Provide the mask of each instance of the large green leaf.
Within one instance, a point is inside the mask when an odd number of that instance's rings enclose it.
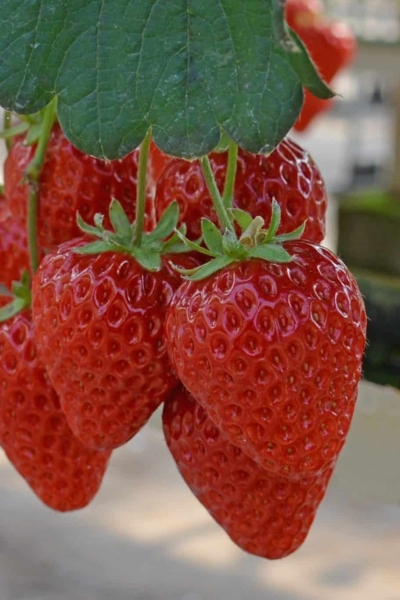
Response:
[[[2,32],[0,38],[0,105],[21,114],[33,113],[43,108],[54,95],[58,95],[58,116],[68,138],[82,151],[101,157],[114,158],[121,157],[139,145],[150,125],[157,144],[168,153],[189,158],[206,154],[218,144],[222,129],[242,147],[252,152],[271,151],[295,122],[301,108],[303,97],[300,76],[292,66],[288,51],[279,39],[280,0],[1,0]]]

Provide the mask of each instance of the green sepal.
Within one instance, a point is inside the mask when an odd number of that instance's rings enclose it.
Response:
[[[257,246],[249,250],[247,254],[248,258],[259,258],[270,262],[277,263],[287,263],[293,260],[292,256],[281,246],[277,244],[268,243],[268,244]]]
[[[246,249],[244,247],[239,241],[234,233],[226,229],[222,239],[223,249],[224,253],[229,257],[236,260],[245,258],[248,254]]]
[[[232,220],[235,220],[238,224],[243,233],[250,225],[253,220],[250,214],[245,211],[241,209],[235,208],[229,208],[228,212],[232,218]]]
[[[301,238],[305,230],[307,221],[305,221],[302,225],[295,230],[291,232],[277,236],[276,235],[273,242],[282,243],[289,241],[293,241],[298,239]]]
[[[289,29],[289,34],[293,44],[288,52],[288,57],[293,68],[300,78],[304,87],[315,96],[318,98],[327,100],[336,96],[336,94],[330,87],[321,77],[316,66],[308,53],[306,46],[301,39],[293,30]]]
[[[202,218],[201,221],[202,236],[207,247],[214,255],[219,255],[224,253],[222,234],[216,226],[216,225],[206,218]]]
[[[0,294],[12,298],[12,301],[0,309],[0,322],[3,322],[16,315],[29,307],[31,302],[30,277],[28,271],[23,271],[20,281],[14,281],[12,284],[12,294],[5,286],[1,285]]]
[[[14,137],[18,135],[21,135],[28,131],[30,127],[28,123],[20,123],[16,125],[1,132],[0,133],[0,139],[8,139]]]
[[[35,144],[38,140],[41,134],[42,130],[42,123],[38,123],[40,124],[35,124],[30,127],[29,128],[25,141],[25,145],[29,146]]]
[[[132,238],[132,227],[130,222],[120,202],[114,198],[113,198],[111,202],[109,210],[109,214],[110,220],[116,234],[122,238],[127,240],[127,242],[130,242]],[[102,218],[101,225],[104,232],[103,222],[104,218],[102,214]]]
[[[78,254],[85,255],[93,255],[111,251],[114,252],[122,251],[122,248],[120,249],[115,245],[103,240],[97,240],[87,244],[85,246],[74,248],[74,252]]]
[[[150,233],[146,235],[146,240],[153,241],[159,241],[171,235],[176,229],[178,224],[179,218],[179,206],[177,202],[173,201],[164,212],[161,217],[157,225],[154,230]]]
[[[20,298],[15,298],[14,300],[0,309],[0,322],[4,322],[23,311],[27,307],[25,299]]]
[[[104,223],[104,215],[100,213],[96,213],[94,216],[94,222],[96,229],[97,227],[98,232],[102,233],[105,231],[103,223]]]
[[[275,236],[279,228],[280,223],[281,219],[281,210],[280,206],[277,201],[273,198],[272,205],[272,212],[270,224],[265,238],[264,243],[270,242]]]
[[[232,258],[225,255],[217,257],[205,264],[195,269],[191,270],[189,277],[191,281],[199,281],[208,277],[212,275],[236,261]],[[184,276],[189,274],[181,270],[181,272]]]
[[[79,213],[80,212],[77,212],[76,217],[76,221],[79,229],[84,233],[97,237],[100,233],[97,227],[89,225],[89,224],[85,222]]]
[[[179,230],[175,230],[175,232],[179,239],[192,250],[196,251],[211,257],[215,257],[214,256],[213,252],[200,245],[199,243],[195,242],[192,241],[185,237]]]
[[[158,271],[161,267],[161,258],[159,252],[151,252],[145,249],[138,247],[134,247],[131,249],[131,253],[139,264],[149,271]]]

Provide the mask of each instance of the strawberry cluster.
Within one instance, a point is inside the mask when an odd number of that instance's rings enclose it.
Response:
[[[326,192],[321,173],[308,153],[287,138],[268,157],[239,151],[236,178],[230,194],[223,192],[232,162],[227,150],[210,155],[208,175],[216,182],[212,192],[204,174],[204,160],[191,162],[165,156],[153,145],[150,150],[144,215],[136,209],[140,151],[108,163],[82,154],[67,141],[58,124],[53,126],[37,186],[39,261],[30,289],[26,274],[30,264],[26,231],[28,196],[33,192],[24,179],[36,149],[20,137],[13,142],[5,166],[5,201],[1,203],[0,280],[15,293],[13,300],[4,295],[0,333],[0,444],[15,467],[45,504],[61,512],[81,508],[90,502],[98,490],[112,452],[135,436],[162,403],[165,440],[185,481],[207,510],[243,550],[270,559],[281,558],[296,550],[306,538],[347,435],[355,405],[365,343],[366,314],[356,282],[343,263],[320,244],[325,234]],[[219,231],[217,215],[230,215],[225,232]],[[224,207],[213,204],[216,194],[224,195]]]

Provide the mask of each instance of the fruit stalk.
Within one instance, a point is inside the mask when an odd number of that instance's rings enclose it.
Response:
[[[200,160],[202,171],[212,200],[221,225],[226,229],[230,231],[235,235],[235,231],[223,202],[223,200],[218,189],[213,172],[210,162],[209,156],[203,156]]]
[[[41,131],[33,160],[28,166],[25,173],[29,186],[28,212],[27,221],[28,244],[30,256],[31,270],[33,275],[39,266],[39,254],[37,240],[37,221],[39,181],[51,133],[56,116],[57,99],[55,97],[43,111],[43,118]]]
[[[141,145],[140,151],[138,171],[137,190],[136,215],[135,240],[134,241],[136,245],[140,246],[141,243],[145,220],[146,198],[146,178],[148,157],[152,136],[151,128],[149,130]]]
[[[231,208],[233,204],[233,200],[237,167],[238,151],[238,147],[236,143],[231,140],[229,144],[228,162],[227,167],[227,171],[224,188],[223,197],[223,201],[225,208]]]

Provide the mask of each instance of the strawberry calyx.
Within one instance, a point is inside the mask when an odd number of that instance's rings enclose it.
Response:
[[[142,232],[139,240],[137,235],[138,225],[137,219],[131,224],[119,200],[113,199],[109,208],[109,217],[114,231],[106,230],[103,225],[104,215],[97,213],[94,218],[94,225],[87,224],[78,213],[77,218],[77,224],[82,232],[98,239],[74,250],[80,254],[97,254],[105,252],[119,252],[133,256],[142,267],[149,271],[158,271],[161,267],[161,256],[166,253],[173,254],[191,251],[189,247],[180,241],[180,236],[184,237],[185,227],[177,228],[179,217],[179,209],[177,201],[172,203],[163,214],[154,230],[149,233]]]
[[[202,218],[202,239],[205,243],[205,247],[196,242],[187,239],[181,231],[175,230],[176,235],[189,249],[211,257],[209,262],[193,269],[182,269],[174,265],[175,269],[188,279],[195,281],[201,280],[215,273],[233,263],[255,258],[277,263],[288,263],[294,259],[281,244],[298,239],[304,234],[305,223],[295,230],[285,234],[277,235],[281,219],[281,210],[278,202],[274,199],[272,205],[272,214],[269,227],[265,229],[265,222],[263,218],[258,216],[253,219],[248,213],[240,209],[232,208],[227,210],[232,226],[223,233],[207,218]],[[234,223],[240,231],[240,237],[235,234]]]
[[[12,284],[12,290],[7,290],[9,289],[0,283],[0,297],[6,297],[10,299],[8,303],[0,309],[0,322],[4,322],[31,306],[31,283],[29,273],[24,270],[20,281],[14,281]]]

